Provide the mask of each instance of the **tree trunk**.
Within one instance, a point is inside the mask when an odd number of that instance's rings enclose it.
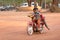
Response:
[[[59,0],[52,0],[52,4],[50,8],[50,11],[53,12],[60,12],[60,8],[58,6]]]
[[[39,6],[41,6],[42,2],[42,0],[39,1]]]
[[[27,0],[29,8],[30,6],[31,8],[31,0]]]
[[[54,5],[58,6],[58,2],[60,1],[57,0],[53,0],[52,5]]]
[[[34,0],[34,8],[37,8],[37,5],[36,0]]]

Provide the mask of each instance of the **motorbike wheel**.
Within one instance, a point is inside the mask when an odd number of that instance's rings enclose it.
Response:
[[[43,25],[40,25],[40,31],[38,32],[43,33]]]
[[[27,29],[27,33],[28,35],[32,35],[33,33],[33,27],[32,26],[28,26]]]

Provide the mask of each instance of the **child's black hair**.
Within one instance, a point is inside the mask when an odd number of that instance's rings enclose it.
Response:
[[[34,8],[33,10],[38,10],[38,8]]]

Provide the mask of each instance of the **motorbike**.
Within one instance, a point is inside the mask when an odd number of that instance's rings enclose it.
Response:
[[[41,21],[40,24],[40,28],[37,27],[37,24],[32,21],[33,18],[29,16],[27,16],[31,18],[31,22],[30,20],[27,27],[27,34],[30,35],[31,35],[35,32],[39,32],[41,34],[43,30],[43,25],[44,25],[43,21],[39,20]],[[38,30],[39,29],[41,30]]]

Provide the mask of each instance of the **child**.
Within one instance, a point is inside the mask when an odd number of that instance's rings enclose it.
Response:
[[[38,10],[38,8],[34,8],[33,11],[32,15],[31,15],[33,23],[33,26],[35,22],[36,23],[38,28],[39,31],[40,29],[40,22],[43,21],[47,29],[49,30],[49,28],[47,26],[43,16],[42,15]]]

